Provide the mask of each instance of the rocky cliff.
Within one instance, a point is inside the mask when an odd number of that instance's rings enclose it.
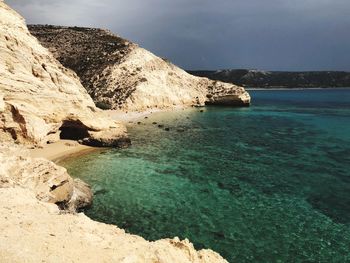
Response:
[[[15,141],[19,143],[41,144],[58,139],[62,137],[74,139],[85,139],[85,143],[95,145],[104,145],[109,144],[113,145],[124,144],[127,140],[126,130],[124,126],[102,116],[102,112],[96,107],[74,72],[63,67],[46,48],[42,47],[35,37],[31,36],[22,17],[1,1],[0,6],[0,128],[0,141]]]
[[[213,80],[222,81],[239,85],[250,88],[318,88],[323,87],[327,88],[334,87],[350,87],[350,72],[332,71],[317,71],[295,72],[269,71],[240,69],[238,70],[229,70],[207,71],[187,71],[192,75],[209,78]]]
[[[238,106],[245,106],[250,104],[250,96],[242,87],[192,76],[164,59],[162,59],[130,42],[105,30],[88,28],[33,25],[28,27],[32,34],[38,38],[42,45],[48,48],[63,65],[73,70],[77,73],[86,89],[98,106],[108,109],[143,110],[150,108],[164,108],[182,105],[224,104]]]
[[[82,214],[73,213],[75,210],[90,204],[91,200],[91,189],[80,180],[73,180],[65,169],[45,159],[29,157],[27,150],[22,144],[36,145],[53,141],[59,138],[81,139],[85,143],[100,146],[120,146],[128,143],[125,126],[104,117],[101,111],[97,109],[75,74],[61,65],[28,31],[22,18],[0,0],[0,175],[0,262],[187,262],[227,262],[212,250],[196,250],[188,240],[170,239],[149,242],[140,237],[128,234],[114,226],[94,222]]]

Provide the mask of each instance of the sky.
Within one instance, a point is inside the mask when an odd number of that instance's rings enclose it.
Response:
[[[299,71],[312,70],[341,70],[350,71],[350,0],[126,0],[4,0],[12,7],[25,17],[28,24],[47,24],[104,28],[132,41],[160,56],[166,58],[185,69],[196,70],[206,70],[238,68]]]

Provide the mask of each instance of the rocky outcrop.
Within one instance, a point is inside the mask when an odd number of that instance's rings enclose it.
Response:
[[[73,180],[68,174],[66,169],[57,165],[52,162],[42,158],[29,158],[29,152],[24,147],[6,143],[0,143],[0,161],[1,165],[0,174],[0,188],[22,187],[31,190],[35,195],[38,200],[59,205],[62,209],[66,209],[70,211],[74,211],[90,205],[92,201],[92,192],[88,185],[80,180]]]
[[[80,209],[90,207],[92,204],[93,197],[93,193],[91,187],[86,183],[80,179],[75,177],[74,182],[73,192],[71,197],[65,208],[66,208],[70,211],[79,211]]]
[[[250,88],[317,88],[324,87],[328,88],[333,87],[350,87],[350,72],[334,71],[316,71],[294,72],[272,71],[253,70],[241,69],[227,69],[229,70],[207,71],[187,71],[191,74],[202,77],[206,77],[213,80],[222,81],[239,85]]]
[[[120,135],[112,130],[106,130],[108,131],[103,131],[92,133],[87,137],[82,140],[82,144],[83,144],[96,147],[111,147],[124,148],[128,147],[131,143],[131,140],[127,137],[120,137]]]
[[[41,46],[35,37],[31,36],[22,17],[7,6],[4,2],[0,1],[0,126],[0,141],[15,141],[19,143],[40,144],[57,140],[61,137],[75,139],[82,139],[92,137],[98,141],[106,141],[104,136],[98,137],[102,133],[112,134],[111,145],[117,145],[120,138],[123,142],[127,136],[125,127],[121,124],[106,118],[100,110],[96,108],[92,100],[82,85],[74,72],[63,67],[52,55],[47,49]]]
[[[192,76],[164,59],[160,58],[130,42],[105,30],[86,28],[33,25],[29,27],[31,33],[37,37],[43,46],[47,47],[63,65],[75,71],[81,79],[88,92],[99,107],[106,109],[142,110],[150,108],[164,108],[182,105],[189,106],[193,105],[202,106],[206,104],[221,104],[237,106],[245,106],[250,104],[249,94],[241,87],[234,85],[210,80],[206,78],[200,78]]]
[[[226,83],[214,81],[212,82],[209,81],[208,87],[208,91],[206,97],[207,98],[204,103],[207,105],[215,105],[238,106],[249,106],[250,102],[250,95],[241,87],[237,87],[233,88]]]

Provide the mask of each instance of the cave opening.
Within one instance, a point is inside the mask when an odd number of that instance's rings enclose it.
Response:
[[[78,120],[74,121],[70,120],[65,120],[60,128],[60,139],[77,140],[83,139],[89,137],[88,128],[82,123]]]

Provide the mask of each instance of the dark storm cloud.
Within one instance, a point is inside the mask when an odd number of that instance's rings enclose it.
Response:
[[[108,28],[120,35],[136,42],[160,56],[167,57],[175,63],[187,69],[248,68],[283,70],[350,70],[350,0],[193,0],[130,0],[126,1],[114,0],[7,0],[6,2],[22,14],[29,23],[72,25]]]

